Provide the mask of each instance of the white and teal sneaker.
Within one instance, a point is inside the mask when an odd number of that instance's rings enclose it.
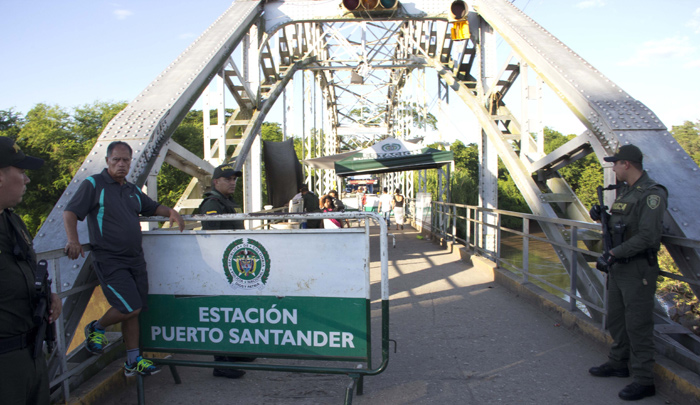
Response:
[[[156,366],[150,360],[144,359],[140,356],[138,356],[135,363],[131,364],[125,362],[124,366],[124,370],[125,376],[129,377],[133,376],[137,374],[144,376],[154,375],[161,371],[160,367]]]
[[[108,345],[108,342],[105,336],[105,329],[97,329],[95,325],[97,321],[91,321],[84,329],[84,333],[86,338],[85,345],[87,351],[93,354],[102,354],[104,346]]]

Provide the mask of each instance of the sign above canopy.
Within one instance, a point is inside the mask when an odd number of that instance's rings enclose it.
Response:
[[[361,150],[335,162],[335,169],[338,176],[344,177],[356,174],[375,174],[392,172],[438,168],[453,161],[454,157],[452,151],[442,151],[417,145],[406,141],[393,138],[388,138],[365,149]]]

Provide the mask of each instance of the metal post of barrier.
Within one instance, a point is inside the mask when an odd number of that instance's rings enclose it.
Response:
[[[137,379],[137,403],[140,405],[145,405],[145,393],[144,380],[144,376],[138,374]]]
[[[569,310],[573,312],[576,310],[576,298],[577,272],[578,269],[577,264],[577,253],[575,249],[577,248],[577,226],[572,226],[570,230],[571,232],[571,246],[572,246],[570,263],[571,263],[570,289],[571,293],[570,303]]]
[[[61,374],[68,372],[68,366],[66,356],[65,327],[64,329],[64,315],[62,312],[55,321],[56,327],[56,338],[57,342],[55,350],[59,359]],[[60,272],[57,265],[57,259],[48,260],[53,269],[54,283],[56,294],[60,294],[62,291],[62,284]],[[62,384],[64,398],[70,398],[70,384],[68,379],[65,379]]]
[[[522,256],[523,278],[523,283],[528,282],[529,268],[529,218],[523,218],[523,251]]]

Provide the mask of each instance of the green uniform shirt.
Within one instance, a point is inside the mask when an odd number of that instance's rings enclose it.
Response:
[[[204,215],[229,214],[240,213],[239,206],[234,202],[232,198],[228,198],[216,190],[214,189],[204,194],[204,198],[199,208],[199,213]],[[245,229],[243,221],[202,221],[202,229],[206,230],[219,229]]]
[[[302,195],[302,198],[304,206],[304,211],[309,213],[314,212],[320,212],[321,210],[319,206],[319,200],[316,195],[309,191],[305,194]]]
[[[648,249],[659,250],[662,231],[662,219],[667,207],[667,190],[650,178],[645,171],[632,187],[625,185],[618,190],[617,197],[610,211],[611,215],[608,225],[608,229],[612,234],[615,224],[622,222],[625,226],[623,241],[620,245],[613,248],[612,252],[616,258],[628,258],[645,253]]]
[[[36,303],[36,293],[34,289],[34,272],[30,262],[36,262],[36,257],[33,249],[32,240],[25,225],[19,216],[9,210],[0,211],[0,339],[23,334],[35,327],[33,320],[33,310]],[[28,260],[23,260],[14,255],[14,249],[16,245],[16,233],[7,221],[11,221],[13,226],[20,231],[30,249]]]

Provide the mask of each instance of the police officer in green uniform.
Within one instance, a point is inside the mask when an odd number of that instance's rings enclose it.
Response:
[[[226,214],[230,214],[239,213],[239,207],[232,198],[235,191],[238,178],[242,175],[242,171],[236,171],[231,164],[225,164],[215,168],[212,178],[212,189],[204,194],[204,198],[199,208],[199,213],[207,215]],[[227,229],[245,229],[243,221],[202,221],[202,229],[206,230]],[[243,369],[213,368],[213,376],[235,379],[243,377],[246,373]],[[251,361],[255,359],[251,358],[245,357],[218,356],[213,356],[216,362],[224,362]]]
[[[662,220],[667,207],[667,190],[648,176],[642,165],[643,156],[641,150],[633,145],[623,145],[615,155],[603,159],[614,164],[613,168],[619,185],[616,199],[610,212],[607,231],[612,234],[613,248],[602,255],[609,266],[608,287],[608,329],[614,341],[609,353],[609,360],[605,364],[589,369],[590,374],[600,377],[629,377],[630,371],[635,381],[620,391],[619,397],[625,400],[636,400],[655,395],[653,372],[654,361],[653,322],[652,316],[655,299],[656,282],[659,271],[657,258],[662,232]],[[601,208],[595,205],[591,210],[591,218],[600,218]]]
[[[240,213],[239,207],[232,198],[236,188],[237,180],[243,173],[235,170],[231,164],[225,164],[215,168],[212,178],[212,189],[204,194],[204,198],[199,208],[199,213],[207,215]],[[219,229],[245,229],[243,221],[202,221],[202,229],[206,230]]]
[[[13,207],[20,203],[30,179],[24,172],[28,169],[39,169],[43,164],[43,160],[25,155],[15,141],[7,137],[0,137],[0,402],[4,404],[49,404],[49,383],[45,358],[42,351],[35,359],[34,351],[38,326],[33,319],[38,294],[34,285],[34,272],[36,268],[36,257],[27,228],[19,216],[13,211]],[[60,314],[62,308],[60,300],[56,294],[51,294],[51,304],[47,315],[49,322],[53,322]]]

